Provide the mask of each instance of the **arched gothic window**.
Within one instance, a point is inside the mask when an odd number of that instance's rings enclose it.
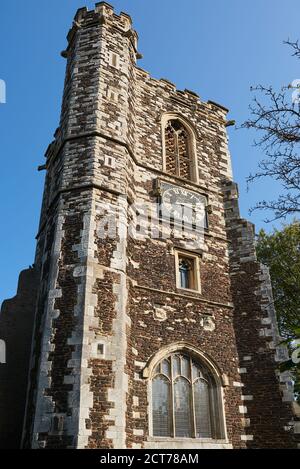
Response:
[[[154,370],[152,380],[152,410],[153,436],[166,437],[207,438],[215,439],[223,437],[220,416],[220,405],[217,385],[214,377],[208,369],[188,355],[181,353],[173,353],[159,362]]]
[[[189,179],[193,179],[192,170],[192,160],[189,134],[186,128],[179,119],[170,119],[167,123],[164,130],[165,133],[164,137],[165,145],[165,164],[166,172],[184,178]]]

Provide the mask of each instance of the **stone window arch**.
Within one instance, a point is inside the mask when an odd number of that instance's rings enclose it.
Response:
[[[195,133],[192,127],[180,116],[176,114],[164,114],[162,121],[163,160],[163,170],[168,173],[174,176],[197,182],[197,170],[196,147],[196,142]]]
[[[209,363],[206,357],[196,352],[194,348],[182,344],[176,347],[171,347],[171,351],[163,355],[158,353],[158,359],[153,358],[145,372],[149,374],[149,388],[151,400],[151,437],[186,438],[212,440],[220,440],[225,438],[224,414],[222,400],[222,381],[215,367]]]

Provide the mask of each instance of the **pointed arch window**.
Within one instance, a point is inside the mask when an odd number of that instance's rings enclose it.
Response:
[[[153,436],[162,437],[187,438],[205,438],[212,439],[223,438],[223,433],[220,415],[220,409],[217,385],[212,373],[203,365],[190,356],[183,353],[172,353],[158,363],[154,370],[152,381],[152,410]]]
[[[168,173],[187,179],[193,179],[193,161],[190,134],[184,124],[178,119],[171,119],[167,121],[164,130],[165,156],[165,168]]]

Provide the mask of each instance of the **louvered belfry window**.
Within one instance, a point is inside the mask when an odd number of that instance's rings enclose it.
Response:
[[[199,363],[187,355],[180,353],[174,353],[160,362],[155,368],[152,383],[152,404],[153,436],[164,437],[189,438],[222,438],[221,431],[217,390],[215,380],[209,371]]]
[[[182,123],[177,118],[172,120],[169,120],[165,128],[165,148],[166,168],[166,172],[187,179],[191,179],[191,164],[188,132]]]

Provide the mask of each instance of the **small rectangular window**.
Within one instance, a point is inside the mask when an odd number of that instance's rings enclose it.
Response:
[[[176,273],[177,287],[182,289],[193,290],[200,292],[200,277],[199,260],[199,256],[179,251],[175,251],[176,259]]]
[[[113,52],[110,52],[110,59],[109,61],[110,65],[116,68],[119,68],[119,57],[120,59],[119,55]]]
[[[108,88],[107,93],[107,99],[108,99],[113,102],[117,103],[119,98],[118,92],[113,88],[112,90],[112,88]]]
[[[64,426],[64,415],[62,414],[57,414],[53,416],[52,421],[52,425],[51,430],[53,434],[60,434],[63,432]]]
[[[116,162],[115,158],[109,156],[105,156],[104,159],[104,166],[112,168],[115,168],[116,166]]]

